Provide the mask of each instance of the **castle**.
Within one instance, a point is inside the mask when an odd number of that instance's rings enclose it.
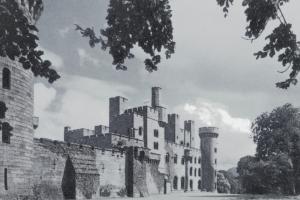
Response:
[[[20,64],[5,57],[0,57],[0,122],[1,127],[0,158],[0,198],[6,199],[33,196],[43,199],[89,199],[104,196],[121,196],[138,197],[180,191],[216,191],[217,143],[218,129],[214,127],[205,127],[196,129],[194,121],[186,120],[181,128],[179,114],[166,114],[166,109],[160,105],[160,87],[152,87],[151,106],[143,106],[132,108],[127,108],[127,99],[120,96],[109,98],[109,126],[95,126],[94,130],[82,129],[73,130],[69,127],[64,127],[64,141],[56,141],[40,138],[34,138],[34,129],[38,127],[38,118],[33,115],[34,100],[33,95],[33,73],[29,70],[25,70]],[[24,0],[19,3],[26,10],[29,18],[32,14]],[[196,137],[200,137],[201,145],[197,144]]]

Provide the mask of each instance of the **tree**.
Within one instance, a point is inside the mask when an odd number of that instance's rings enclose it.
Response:
[[[247,20],[248,24],[246,27],[245,37],[252,41],[260,37],[269,22],[274,20],[278,20],[279,25],[264,39],[268,41],[264,48],[260,51],[254,54],[257,59],[264,58],[268,56],[272,58],[278,53],[278,60],[282,65],[285,69],[279,73],[288,72],[286,71],[291,70],[289,74],[289,78],[284,81],[276,83],[276,86],[280,88],[287,89],[291,84],[296,85],[298,81],[297,80],[297,76],[300,70],[300,55],[299,44],[300,44],[292,30],[292,24],[287,22],[284,14],[281,9],[283,5],[287,3],[291,0],[243,0],[241,5],[245,7],[245,13]],[[222,7],[226,17],[227,16],[229,7],[233,4],[233,0],[217,0],[218,4]]]
[[[238,163],[238,169],[239,177],[242,187],[244,193],[261,194],[271,193],[282,194],[295,194],[294,185],[293,171],[288,158],[286,154],[279,154],[271,157],[266,161],[261,160],[256,157],[250,156],[246,156],[240,159]]]
[[[38,49],[37,39],[38,41],[39,39],[37,35],[38,30],[36,26],[34,25],[34,21],[38,19],[41,14],[43,10],[43,5],[42,0],[33,0],[21,1],[21,4],[14,0],[2,0],[0,3],[0,26],[1,24],[0,33],[0,56],[5,57],[6,56],[12,60],[17,61],[21,63],[24,69],[30,69],[35,76],[39,76],[44,77],[51,83],[58,79],[60,77],[55,70],[51,68],[51,62],[48,60],[43,60],[41,56],[45,53]],[[29,12],[32,17],[30,20],[25,12]],[[25,1],[29,7],[27,11],[25,8]]]
[[[126,58],[133,58],[134,56],[130,51],[136,44],[152,57],[145,60],[146,68],[149,71],[157,70],[157,65],[162,58],[156,52],[160,52],[162,47],[166,49],[166,56],[168,59],[175,49],[175,43],[173,40],[173,31],[171,17],[171,9],[168,0],[110,0],[107,18],[108,28],[100,30],[100,36],[96,36],[93,28],[88,28],[84,29],[77,25],[76,29],[80,31],[83,37],[88,37],[90,45],[93,47],[98,43],[102,44],[102,49],[109,48],[113,59],[113,64],[119,69],[127,70],[127,67],[123,65]],[[300,57],[299,42],[292,30],[292,25],[287,22],[281,8],[285,4],[290,0],[243,0],[242,4],[245,8],[245,13],[248,23],[246,27],[245,37],[251,41],[257,39],[265,29],[268,23],[273,20],[278,20],[279,24],[265,39],[268,41],[263,50],[253,54],[258,58],[273,57],[278,53],[278,60],[285,68],[281,73],[290,70],[289,78],[284,81],[276,83],[276,87],[287,89],[291,84],[295,85],[297,82],[297,76],[300,70]],[[218,4],[222,7],[226,17],[230,7],[235,0],[216,0]]]
[[[83,37],[89,38],[89,43],[92,48],[97,44],[101,44],[103,50],[108,49],[113,58],[113,65],[116,65],[116,70],[126,70],[127,66],[124,65],[125,59],[129,59],[134,58],[134,54],[130,51],[137,45],[143,49],[146,54],[151,56],[144,61],[147,70],[150,72],[157,70],[157,65],[161,60],[160,52],[165,48],[165,57],[169,59],[175,50],[175,43],[173,40],[173,28],[171,18],[172,14],[170,9],[169,0],[110,0],[107,17],[106,18],[108,27],[100,30],[100,34],[98,37],[93,28],[84,28],[76,24],[76,30],[79,30]]]
[[[279,166],[286,169],[290,166],[292,170],[293,174],[293,187],[295,188],[295,192],[299,195],[300,191],[300,142],[299,138],[300,134],[300,110],[294,107],[290,104],[286,104],[282,106],[275,109],[269,113],[264,113],[257,117],[252,124],[253,140],[257,145],[255,158],[260,161],[265,162],[270,166],[263,170],[271,170],[268,174],[272,174],[272,176],[280,177],[282,181],[284,177],[291,177],[287,175],[281,176],[280,171],[278,173]],[[268,177],[267,180],[273,180]],[[273,186],[276,183],[272,183]],[[275,165],[276,167],[272,166]]]
[[[230,193],[231,187],[230,183],[229,182],[226,178],[223,173],[219,172],[217,174],[217,189],[218,193]]]

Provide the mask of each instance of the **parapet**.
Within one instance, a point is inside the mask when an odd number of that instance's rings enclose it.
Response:
[[[219,134],[218,131],[219,133],[219,129],[216,127],[203,127],[199,128],[199,134],[200,138],[207,137],[215,137],[217,138]]]

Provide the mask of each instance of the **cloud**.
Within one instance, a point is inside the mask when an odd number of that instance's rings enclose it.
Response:
[[[65,38],[66,35],[70,32],[71,28],[70,27],[66,27],[58,30],[59,35],[63,38]]]
[[[131,88],[124,85],[118,85],[99,80],[77,76],[65,76],[63,80],[58,83],[54,88],[47,88],[44,84],[40,83],[35,85],[36,113],[40,119],[40,123],[39,127],[36,131],[36,137],[41,137],[60,140],[63,140],[63,130],[64,126],[70,126],[74,129],[81,128],[86,128],[93,129],[94,126],[101,124],[108,125],[108,101],[109,97],[120,95],[125,96],[125,93],[131,93],[135,91]],[[66,91],[61,93],[61,90]]]
[[[51,61],[52,65],[53,66],[57,69],[59,69],[64,66],[63,58],[55,53],[47,49],[40,46],[39,49],[42,49],[40,50],[44,51],[44,55],[42,55],[42,58],[47,60]]]
[[[77,52],[79,56],[80,62],[80,66],[83,66],[88,63],[92,64],[96,66],[100,64],[98,63],[100,63],[98,59],[93,57],[89,54],[88,54],[86,50],[81,48],[79,48],[78,47]]]
[[[214,126],[218,127],[220,132],[218,140],[219,158],[219,169],[227,169],[236,166],[239,159],[246,155],[253,155],[255,151],[255,147],[250,136],[251,132],[250,127],[251,123],[250,119],[243,117],[238,117],[234,116],[228,111],[224,105],[206,100],[200,98],[193,103],[186,103],[182,105],[177,106],[175,109],[177,113],[183,113],[182,119],[191,119],[195,120],[196,127],[209,126]]]

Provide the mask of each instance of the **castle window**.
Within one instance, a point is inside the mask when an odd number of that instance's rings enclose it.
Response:
[[[3,123],[2,124],[2,142],[5,143],[10,144],[10,138],[12,135],[10,132],[12,131],[12,127],[8,124],[10,123],[5,122]]]
[[[173,189],[176,190],[178,189],[177,184],[178,186],[178,179],[176,175],[173,180]]]
[[[214,152],[217,153],[217,148],[214,148]]]
[[[9,69],[7,68],[3,68],[2,75],[3,76],[2,81],[2,87],[5,89],[10,89],[11,81],[11,73]]]
[[[174,160],[174,164],[177,164],[177,155],[175,153]]]
[[[0,119],[1,119],[5,118],[5,114],[7,110],[7,108],[4,102],[0,101]]]
[[[184,189],[185,182],[185,178],[183,177],[181,177],[181,189]]]
[[[154,142],[153,147],[154,145],[154,149],[158,150],[159,148],[158,142]]]
[[[154,137],[159,137],[159,133],[157,129],[154,129]]]
[[[190,190],[193,190],[193,180],[190,180]]]
[[[8,186],[7,175],[7,168],[5,168],[4,171],[4,186],[5,190],[8,190]]]
[[[183,145],[184,144],[183,141],[180,141],[180,144]]]
[[[201,180],[198,180],[198,190],[201,190]]]
[[[190,167],[190,176],[194,175],[193,174],[193,169],[194,168]]]
[[[139,127],[139,136],[142,136],[143,134],[143,127]]]
[[[197,158],[195,156],[194,161],[195,164],[197,162]]]
[[[201,164],[201,158],[199,156],[198,160],[198,164]]]
[[[197,169],[195,167],[194,171],[194,175],[196,178],[197,174]]]
[[[201,174],[201,168],[199,168],[198,171],[198,175],[200,178]]]
[[[165,159],[166,163],[169,163],[169,156],[170,158],[169,153],[167,153]]]
[[[181,162],[182,165],[184,165],[184,157],[182,157]]]
[[[215,176],[217,176],[217,171],[215,169]]]
[[[215,164],[217,164],[217,159],[215,159]]]
[[[188,147],[191,145],[188,143],[185,145]]]

